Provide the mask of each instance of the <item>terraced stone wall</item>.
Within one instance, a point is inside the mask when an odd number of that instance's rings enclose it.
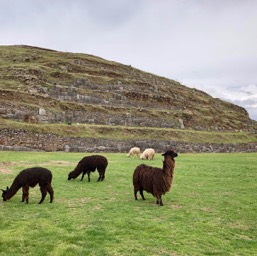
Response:
[[[87,138],[65,137],[52,134],[42,134],[30,132],[20,129],[10,129],[6,128],[0,130],[0,150],[29,151],[44,151],[51,152],[55,151],[76,152],[95,153],[106,152],[119,152],[124,153],[128,152],[131,147],[136,146],[140,147],[143,150],[150,147],[155,149],[159,154],[171,148],[180,153],[193,152],[197,153],[200,152],[257,152],[257,143],[239,144],[226,144],[204,143],[194,143],[170,141],[150,140],[132,140],[128,141]]]

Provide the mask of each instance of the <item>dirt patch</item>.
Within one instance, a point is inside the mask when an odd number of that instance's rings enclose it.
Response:
[[[0,167],[0,173],[8,173],[6,174],[12,173],[12,170],[3,168]]]
[[[0,173],[4,174],[4,173],[8,174],[13,172],[12,171],[10,168],[12,166],[19,164],[23,166],[24,168],[28,167],[32,167],[33,164],[29,162],[25,161],[21,161],[19,162],[14,163],[10,162],[1,162],[0,165]],[[45,162],[39,163],[36,165],[45,166],[53,165],[62,166],[69,166],[73,165],[69,162],[67,161],[48,161],[50,162]]]
[[[68,166],[73,165],[73,164],[67,161],[59,161],[51,160],[47,162],[43,162],[39,164],[45,166],[53,165],[64,166]]]
[[[46,162],[37,163],[37,166],[42,166],[46,167],[50,165],[63,166],[67,166],[74,165],[69,162],[65,161],[59,161],[51,160]]]
[[[0,163],[0,173],[8,173],[6,174],[12,173],[12,170],[8,168],[8,166],[12,166],[12,163],[10,162],[4,162]]]

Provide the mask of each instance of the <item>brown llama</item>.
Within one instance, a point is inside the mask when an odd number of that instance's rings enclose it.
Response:
[[[3,191],[2,195],[3,199],[3,201],[6,201],[10,199],[16,194],[18,190],[22,187],[22,202],[26,201],[27,204],[29,200],[29,187],[35,188],[34,187],[38,184],[39,184],[41,193],[41,199],[39,203],[40,204],[43,202],[48,192],[50,196],[50,203],[52,203],[54,195],[54,191],[51,185],[52,178],[52,174],[51,171],[45,168],[39,167],[32,167],[34,168],[29,168],[24,170],[20,172],[14,180],[10,188],[8,187],[7,186],[6,190],[1,190]]]
[[[99,177],[97,181],[103,181],[105,177],[105,172],[108,164],[108,160],[103,156],[99,155],[94,155],[90,156],[87,156],[80,160],[76,167],[73,171],[69,173],[68,178],[68,180],[77,178],[82,172],[81,182],[83,179],[85,174],[89,175],[88,176],[88,182],[90,182],[90,173],[95,171],[97,168],[99,175]]]
[[[178,154],[171,150],[169,150],[163,154],[164,158],[163,164],[163,168],[159,168],[150,166],[144,164],[138,165],[134,171],[133,177],[134,193],[135,200],[137,200],[137,192],[140,191],[140,194],[143,200],[145,200],[143,193],[143,189],[147,192],[152,194],[157,199],[156,203],[163,206],[162,197],[165,193],[169,191],[172,185],[174,174],[175,162],[174,158],[178,156]]]

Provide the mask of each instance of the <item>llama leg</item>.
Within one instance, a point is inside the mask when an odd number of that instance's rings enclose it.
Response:
[[[26,201],[26,203],[28,203],[29,195],[29,186],[26,186],[22,187],[22,202]]]
[[[103,181],[105,177],[105,170],[104,170],[102,171],[101,172],[100,177],[100,181]]]
[[[88,177],[88,182],[90,182],[90,172],[87,173]]]
[[[25,198],[25,187],[22,187],[22,202],[24,202]]]
[[[160,204],[160,206],[163,206],[162,197],[163,196],[156,196],[157,200],[156,199],[156,204]]]
[[[156,199],[156,204],[160,204],[160,196],[159,195],[155,195]]]
[[[134,189],[134,195],[136,201],[137,199],[137,191],[139,190]]]
[[[98,182],[103,180],[103,170],[100,168],[98,167],[96,168],[99,174],[99,177],[97,181]]]
[[[160,206],[163,206],[162,196],[160,196],[160,201],[159,199]]]
[[[44,200],[45,198],[47,193],[47,189],[46,186],[42,186],[40,187],[41,195],[42,195],[41,199],[39,203],[40,205]]]
[[[83,172],[82,174],[81,181],[83,181],[84,177],[84,176],[86,172]]]
[[[101,171],[100,173],[99,171],[99,177],[97,181],[97,182],[101,181],[102,175]]]
[[[101,179],[99,180],[103,181],[105,177],[105,169],[102,169],[101,172]]]
[[[140,189],[140,194],[143,200],[146,200],[143,194],[143,189]]]
[[[105,171],[101,170],[99,172],[99,177],[97,181],[103,181],[105,177],[104,172]]]
[[[50,183],[47,187],[47,192],[49,193],[50,197],[50,203],[52,203],[54,196],[54,191]]]

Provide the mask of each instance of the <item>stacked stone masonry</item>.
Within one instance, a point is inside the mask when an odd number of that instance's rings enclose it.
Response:
[[[194,152],[196,153],[201,152],[223,152],[227,153],[232,152],[257,152],[257,143],[239,144],[226,144],[204,143],[194,143],[170,141],[162,140],[164,141],[156,140],[112,140],[88,138],[64,137],[52,134],[41,134],[27,131],[20,129],[10,129],[6,128],[4,129],[0,129],[0,150],[27,151],[41,151],[52,152],[56,151],[75,152],[95,153],[102,152],[118,152],[122,153],[128,152],[131,147],[137,146],[143,149],[150,147],[154,148],[157,152],[161,153],[171,148],[181,153]]]

